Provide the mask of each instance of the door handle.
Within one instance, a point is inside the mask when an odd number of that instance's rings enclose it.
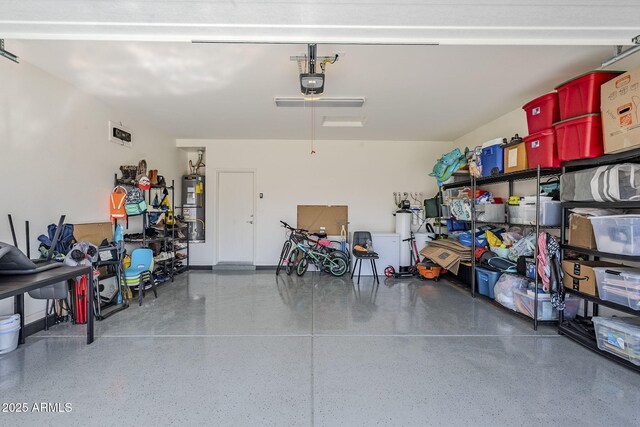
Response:
[[[253,224],[253,221],[246,221],[246,223]]]

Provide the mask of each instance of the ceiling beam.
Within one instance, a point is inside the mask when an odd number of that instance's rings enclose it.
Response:
[[[347,3],[323,0],[283,0],[276,2],[249,0],[224,1],[132,0],[8,0],[3,3],[0,19],[0,37],[10,39],[170,41],[249,42],[273,43],[392,44],[424,44],[605,45],[627,45],[638,32],[637,18],[640,14],[640,3],[636,1],[565,0],[560,4],[553,0],[538,0],[534,3],[528,0],[451,0],[447,2],[431,0],[408,2],[388,0],[352,0]]]

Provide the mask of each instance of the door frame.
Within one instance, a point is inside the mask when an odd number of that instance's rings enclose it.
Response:
[[[256,169],[250,168],[220,168],[215,170],[216,172],[216,210],[215,208],[216,216],[216,224],[214,236],[215,240],[215,250],[216,254],[215,259],[216,265],[220,263],[220,238],[219,234],[220,226],[220,202],[219,198],[220,192],[220,173],[253,173],[253,195],[252,200],[253,218],[253,244],[251,265],[255,266],[256,252],[257,241],[256,243],[258,221],[257,220],[257,203],[255,193],[257,186],[257,173]]]

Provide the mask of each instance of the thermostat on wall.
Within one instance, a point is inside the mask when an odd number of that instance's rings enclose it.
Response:
[[[131,148],[133,144],[133,140],[132,131],[128,128],[119,123],[113,121],[109,121],[109,140],[113,142],[121,145],[126,146]]]

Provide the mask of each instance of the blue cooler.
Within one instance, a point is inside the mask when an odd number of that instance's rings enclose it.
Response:
[[[503,173],[504,164],[503,147],[499,144],[495,144],[483,148],[480,156],[482,168],[482,176],[486,177],[498,175]]]
[[[478,267],[476,267],[476,278],[478,293],[487,296],[492,299],[495,299],[494,289],[495,285],[502,274],[501,272],[494,271]]]

